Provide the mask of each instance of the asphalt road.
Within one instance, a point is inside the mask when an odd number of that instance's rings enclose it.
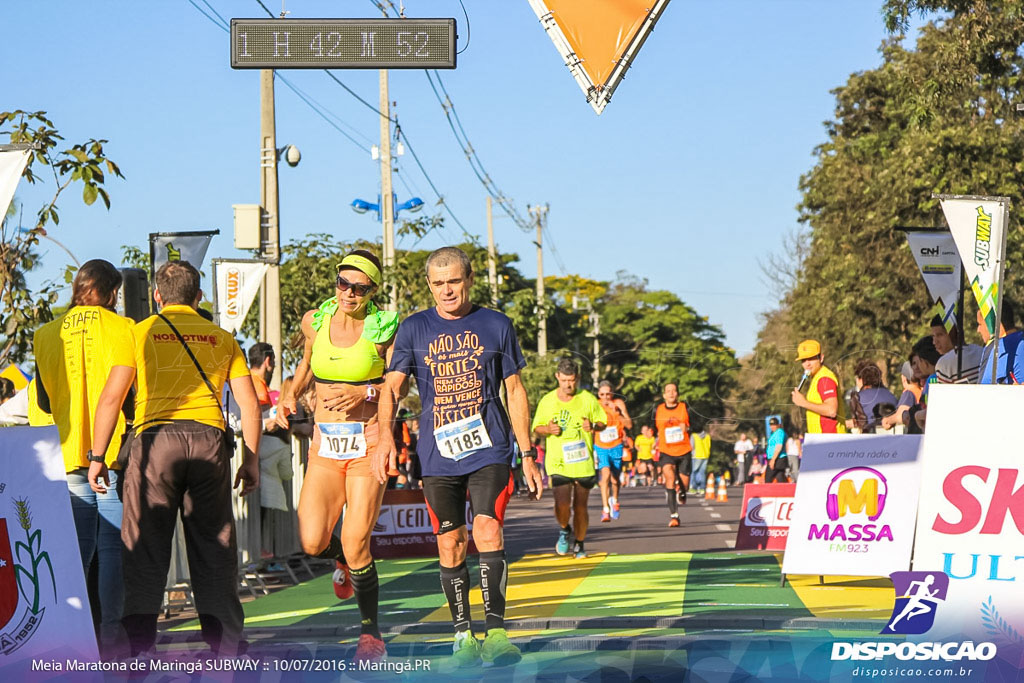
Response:
[[[597,486],[591,491],[589,500],[590,526],[586,539],[586,548],[589,553],[641,554],[657,552],[729,550],[734,547],[742,499],[742,487],[729,487],[729,502],[704,501],[703,496],[689,495],[687,505],[679,506],[680,526],[672,529],[667,526],[669,515],[663,487],[653,486],[649,488],[624,488],[620,497],[620,518],[607,523],[601,523],[601,497]],[[550,490],[545,490],[539,502],[520,497],[512,499],[506,514],[505,533],[506,548],[511,555],[552,552],[557,538],[558,528],[553,511],[553,497]]]

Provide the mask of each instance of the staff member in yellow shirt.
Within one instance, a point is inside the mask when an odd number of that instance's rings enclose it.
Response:
[[[196,309],[201,299],[198,271],[188,262],[170,261],[157,270],[154,298],[162,312],[136,324],[133,356],[126,365],[115,366],[101,396],[96,415],[93,452],[106,452],[118,410],[133,381],[137,381],[135,430],[124,474],[122,539],[126,566],[124,620],[133,656],[153,648],[171,553],[171,540],[181,511],[192,584],[203,637],[217,656],[236,655],[244,620],[237,590],[237,546],[231,496],[230,450],[220,398],[227,382],[241,412],[245,454],[233,482],[245,496],[257,488],[259,481],[258,448],[262,427],[258,401],[244,355],[230,334],[199,316]],[[92,462],[88,478],[95,491],[103,492],[108,473],[104,463]]]
[[[42,414],[51,413],[58,428],[83,570],[87,577],[94,555],[98,566],[98,586],[101,620],[98,638],[101,654],[113,657],[124,640],[120,625],[124,598],[120,531],[122,517],[121,474],[114,460],[126,425],[118,402],[111,415],[110,445],[93,457],[110,465],[110,493],[98,497],[88,483],[89,450],[93,440],[93,417],[108,377],[115,366],[132,364],[132,321],[113,312],[122,276],[113,264],[99,259],[84,263],[73,280],[71,305],[65,314],[38,329],[34,336],[34,353],[36,360],[36,377],[30,390],[29,414],[32,424],[43,424]]]

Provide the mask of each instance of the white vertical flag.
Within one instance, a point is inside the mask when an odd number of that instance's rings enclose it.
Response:
[[[233,334],[238,332],[258,291],[268,267],[266,263],[247,260],[236,261],[216,259],[212,262],[216,284],[216,302],[219,326]]]
[[[208,231],[172,232],[150,233],[150,249],[153,274],[165,263],[169,261],[187,261],[197,269],[201,271],[207,250],[213,235],[219,234],[219,230]]]
[[[4,216],[14,196],[15,191],[29,159],[30,151],[26,150],[0,151],[0,217]]]
[[[943,320],[947,330],[955,323],[956,304],[959,297],[959,289],[961,278],[961,260],[952,234],[944,231],[923,230],[907,232],[908,242],[915,260],[919,268],[929,293],[934,302],[939,303],[943,306]]]
[[[938,196],[952,235],[961,256],[966,276],[991,334],[998,339],[996,327],[1002,275],[1005,243],[1005,230],[1009,199],[1001,197],[972,197]]]

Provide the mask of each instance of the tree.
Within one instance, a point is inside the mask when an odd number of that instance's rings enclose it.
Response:
[[[28,289],[24,276],[39,264],[40,258],[35,250],[40,238],[46,236],[46,226],[59,224],[58,198],[74,183],[81,184],[84,204],[92,205],[98,197],[109,210],[110,200],[104,185],[108,174],[123,178],[118,166],[106,156],[103,146],[108,140],[90,139],[58,152],[57,148],[63,138],[43,111],[30,112],[16,110],[0,112],[0,134],[8,134],[10,143],[25,143],[32,146],[28,164],[22,176],[30,185],[39,182],[40,167],[50,167],[55,187],[53,197],[38,210],[34,227],[25,231],[12,228],[6,220],[0,230],[0,322],[5,339],[0,346],[0,367],[12,362],[21,362],[30,354],[33,334],[38,325],[53,319],[51,307],[57,300],[57,283],[47,282],[36,293]],[[72,269],[65,271],[65,279],[70,282]]]
[[[802,338],[820,339],[829,363],[849,379],[854,359],[864,356],[880,361],[893,383],[912,343],[926,332],[932,306],[899,226],[945,226],[936,193],[1008,196],[1012,198],[1005,290],[1014,299],[1024,284],[1024,271],[1014,267],[1024,256],[1024,235],[1016,229],[1024,210],[1019,190],[1024,179],[1022,121],[1013,107],[1021,92],[1024,57],[1017,48],[1024,42],[1024,3],[1019,0],[886,0],[884,10],[892,28],[904,30],[912,13],[943,12],[948,14],[924,26],[912,50],[898,35],[881,43],[882,66],[854,74],[837,90],[835,118],[825,124],[829,139],[815,150],[816,164],[801,180],[800,220],[809,230],[806,257],[797,279],[763,329],[752,361],[768,382],[752,394],[763,410],[789,403],[784,397],[795,383],[792,350]],[[973,303],[968,295],[968,335],[972,335]]]

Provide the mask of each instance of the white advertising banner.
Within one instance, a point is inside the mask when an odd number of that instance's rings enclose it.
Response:
[[[169,261],[187,261],[194,266],[197,270],[201,270],[211,240],[213,235],[219,234],[219,230],[213,231],[203,231],[150,233],[150,250],[153,270],[153,274],[165,263]]]
[[[0,151],[0,216],[5,215],[29,159],[30,150]]]
[[[952,234],[944,231],[913,231],[907,233],[908,242],[932,300],[944,306],[943,319],[948,330],[955,320],[955,313],[961,278],[961,260]]]
[[[1006,215],[1009,207],[1009,200],[1004,198],[964,197],[940,197],[941,206],[962,259],[966,277],[991,333],[995,335],[996,305],[1000,293],[1003,253],[1005,242]]]
[[[213,260],[216,284],[216,300],[219,326],[233,334],[239,331],[254,300],[268,267],[266,263],[247,261]]]
[[[0,681],[33,680],[32,660],[77,661],[97,662],[98,652],[74,523],[57,427],[13,427],[0,429]]]
[[[913,565],[914,572],[944,572],[949,578],[945,600],[936,607],[933,624],[925,637],[930,641],[948,637],[967,638],[995,643],[1002,654],[1024,646],[1024,481],[1024,465],[1020,445],[1020,423],[1024,408],[1024,392],[1011,385],[931,385],[924,445],[924,470],[921,487]]]
[[[910,564],[921,471],[921,437],[917,435],[829,435],[809,434],[805,442],[783,563],[783,574],[887,576],[893,572],[907,570]]]

